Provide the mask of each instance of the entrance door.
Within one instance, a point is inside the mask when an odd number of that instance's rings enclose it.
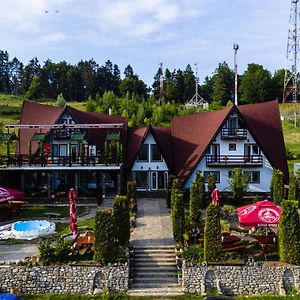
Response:
[[[152,172],[151,173],[151,190],[157,190],[158,188],[158,172],[156,171]]]

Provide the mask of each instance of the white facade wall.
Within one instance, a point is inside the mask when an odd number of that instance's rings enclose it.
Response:
[[[152,171],[167,171],[169,170],[165,161],[163,157],[161,162],[151,162],[150,160],[151,154],[150,156],[150,151],[151,147],[148,147],[148,148],[149,154],[148,152],[149,161],[147,162],[140,162],[136,160],[132,168],[132,171],[146,171],[144,170]],[[147,144],[151,145],[152,144],[156,144],[156,141],[150,131],[147,135],[145,140],[143,144]]]
[[[168,173],[169,169],[163,157],[161,161],[151,161],[151,144],[157,144],[151,132],[148,133],[144,141],[143,145],[148,145],[148,161],[140,161],[136,160],[132,168],[132,179],[137,181],[137,190],[143,191],[147,190],[148,191],[162,190],[167,188]],[[143,173],[146,178],[144,180],[148,181],[143,183],[142,187],[139,184],[139,180],[135,177],[138,177],[138,172],[139,174]]]
[[[247,139],[243,139],[239,140],[235,139],[229,139],[227,140],[221,139],[221,129],[212,144],[220,144],[220,155],[240,155],[244,156],[244,144],[256,144],[256,142],[247,129]],[[219,190],[225,192],[230,191],[230,187],[228,175],[228,171],[232,170],[235,167],[206,167],[206,157],[204,156],[195,169],[185,184],[184,189],[190,189],[191,185],[195,180],[197,171],[202,171],[202,175],[204,171],[220,171],[220,183],[217,183],[216,186]],[[264,154],[261,149],[259,149],[263,159],[263,167],[246,167],[241,169],[248,171],[260,171],[260,183],[249,183],[249,187],[248,192],[269,192],[273,169],[269,162],[266,158]],[[236,144],[236,151],[229,151],[229,144]],[[205,155],[210,155],[209,150]]]

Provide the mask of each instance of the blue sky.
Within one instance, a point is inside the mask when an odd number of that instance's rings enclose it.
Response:
[[[211,76],[219,63],[225,61],[233,68],[233,43],[238,43],[240,47],[238,54],[239,73],[243,72],[249,63],[259,63],[272,72],[287,65],[285,56],[289,23],[290,1],[284,0],[120,0],[0,0],[1,17],[0,22],[0,49],[9,51],[11,59],[15,56],[25,64],[35,56],[43,63],[48,58],[55,62],[64,60],[72,64],[93,58],[101,65],[109,59],[118,65],[122,73],[127,64],[131,64],[134,70],[147,84],[151,84],[161,61],[165,69],[184,69],[186,65],[198,63],[198,75],[201,83],[206,75]]]

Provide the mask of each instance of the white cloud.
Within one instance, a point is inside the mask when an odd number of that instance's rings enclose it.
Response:
[[[43,36],[42,39],[42,41],[47,43],[50,42],[60,42],[65,40],[66,39],[66,35],[63,33],[58,33],[60,32],[56,33],[55,33]]]

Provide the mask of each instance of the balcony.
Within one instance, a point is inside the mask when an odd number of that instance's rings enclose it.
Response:
[[[221,139],[229,139],[236,140],[243,139],[247,139],[247,129],[239,128],[223,128],[221,131]]]
[[[262,167],[263,163],[263,159],[262,155],[253,155],[249,156],[241,155],[206,155],[206,166],[209,167],[240,167],[238,166],[245,167]]]
[[[104,163],[104,160],[102,156],[50,156],[28,155],[2,155],[0,158],[0,167],[5,168],[22,168],[49,167],[47,168],[55,167],[83,167],[87,166],[114,165],[118,165],[122,162],[116,158],[112,157],[108,162]]]

